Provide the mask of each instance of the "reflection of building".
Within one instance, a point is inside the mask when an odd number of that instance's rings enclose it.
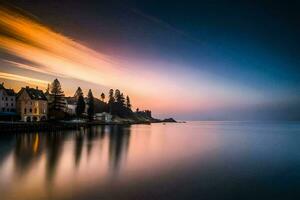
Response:
[[[45,95],[42,90],[34,89],[35,88],[30,88],[27,86],[26,88],[22,88],[19,92],[17,96],[17,111],[21,117],[22,122],[23,121],[43,121],[47,119],[48,109],[48,104],[47,99]]]
[[[7,89],[5,88],[3,83],[1,84],[0,85],[0,112],[4,113],[5,112],[15,112],[16,110],[16,96],[15,92],[11,89]]]
[[[20,134],[16,136],[16,140],[14,153],[16,165],[17,169],[19,173],[24,173],[28,170],[30,169],[32,163],[33,164],[42,154],[42,148],[41,139],[39,134]]]
[[[111,122],[112,120],[112,115],[108,113],[104,112],[100,113],[96,113],[95,116],[96,120],[98,120],[106,122]]]

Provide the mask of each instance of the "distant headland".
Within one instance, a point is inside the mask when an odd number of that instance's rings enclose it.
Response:
[[[100,94],[100,98],[94,97],[91,88],[88,92],[87,96],[84,96],[82,89],[78,87],[74,95],[70,97],[66,97],[58,79],[55,79],[44,92],[38,88],[31,88],[27,86],[20,89],[17,93],[12,89],[5,88],[4,83],[0,84],[0,121],[2,121],[1,126],[5,126],[11,124],[22,127],[30,127],[30,124],[41,124],[53,127],[53,125],[57,125],[71,127],[72,124],[88,125],[105,124],[132,124],[170,122],[176,122],[173,118],[163,119],[164,120],[153,118],[151,110],[140,110],[137,108],[134,112],[132,109],[132,105],[129,96],[125,96],[119,89],[110,89],[107,96],[103,93]]]

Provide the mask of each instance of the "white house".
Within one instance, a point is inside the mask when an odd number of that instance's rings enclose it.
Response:
[[[5,112],[16,112],[16,95],[13,89],[7,89],[4,87],[4,83],[1,84],[0,85],[0,112],[4,113]]]
[[[109,113],[104,112],[100,113],[96,113],[95,115],[95,119],[101,121],[107,122],[111,122],[112,120],[112,115]]]
[[[76,111],[77,101],[75,97],[66,97],[66,112],[70,115],[76,115]]]

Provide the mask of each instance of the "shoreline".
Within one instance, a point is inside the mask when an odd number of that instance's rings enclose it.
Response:
[[[38,131],[52,132],[64,130],[77,130],[81,128],[85,128],[94,126],[115,125],[132,125],[139,124],[150,125],[153,123],[169,123],[166,121],[161,120],[159,121],[130,121],[114,122],[116,121],[108,122],[97,121],[87,122],[70,122],[66,121],[58,122],[4,122],[6,121],[0,122],[0,127],[1,133],[28,133]],[[176,122],[168,122],[171,123],[178,123]]]

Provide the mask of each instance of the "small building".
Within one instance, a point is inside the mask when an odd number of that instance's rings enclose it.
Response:
[[[66,100],[66,111],[69,115],[73,116],[77,114],[76,113],[77,101],[75,97],[67,97]]]
[[[17,95],[17,111],[21,118],[21,121],[31,122],[32,121],[43,121],[47,120],[48,112],[48,104],[47,99],[43,91],[38,89],[30,88],[27,86],[26,88],[22,88]]]
[[[107,122],[111,122],[112,120],[112,115],[109,113],[104,112],[100,113],[96,113],[95,115],[95,119],[101,121]]]
[[[7,89],[4,87],[4,83],[0,84],[0,113],[15,113],[16,111],[16,95],[13,89]]]

